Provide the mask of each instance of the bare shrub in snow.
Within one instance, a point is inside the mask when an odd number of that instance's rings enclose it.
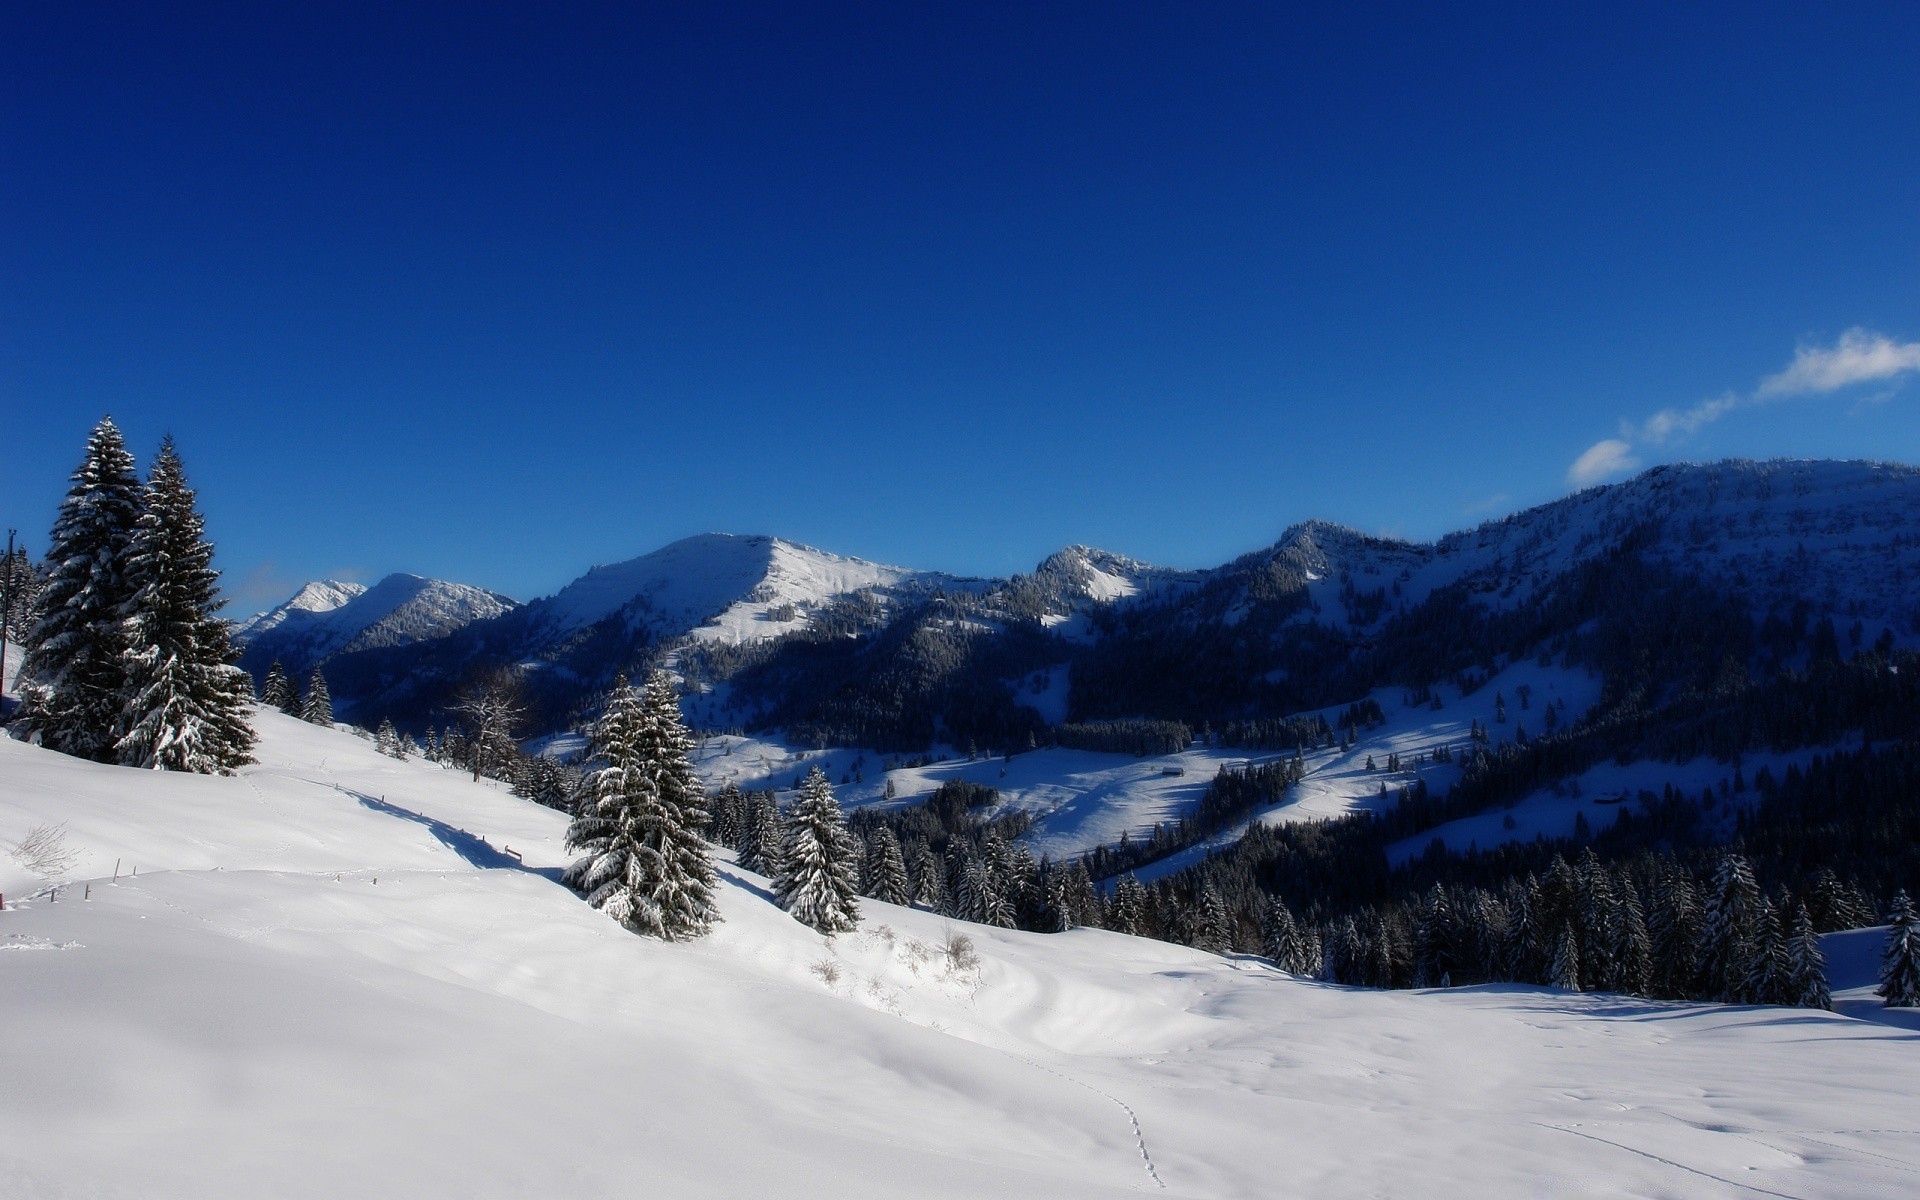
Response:
[[[950,969],[957,972],[972,970],[980,967],[981,959],[973,941],[969,936],[957,930],[949,930],[942,948],[947,958]]]
[[[12,856],[28,870],[44,878],[52,879],[63,875],[79,861],[79,853],[66,844],[64,823],[57,825],[43,825],[32,828],[23,839],[10,849]]]
[[[809,970],[828,987],[833,987],[839,982],[841,975],[841,969],[839,963],[831,958],[824,958],[811,963]]]

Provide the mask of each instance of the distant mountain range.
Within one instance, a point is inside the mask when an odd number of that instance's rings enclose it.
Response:
[[[370,587],[358,583],[327,580],[308,583],[284,603],[237,624],[233,642],[242,650],[241,665],[260,677],[275,659],[297,677],[340,656],[368,649],[403,646],[447,636],[476,621],[495,618],[518,607],[514,600],[479,588],[406,574],[391,574]]]
[[[1376,537],[1318,520],[1290,527],[1275,544],[1210,570],[1165,569],[1092,547],[1069,546],[1012,579],[967,578],[846,558],[770,536],[698,535],[620,564],[596,567],[552,596],[523,605],[469,586],[395,575],[370,588],[321,581],[237,629],[246,667],[324,665],[343,716],[370,724],[385,715],[414,728],[437,721],[452,692],[475,670],[509,666],[522,676],[541,730],[574,722],[618,674],[666,661],[689,681],[689,712],[708,725],[781,725],[800,738],[906,750],[938,740],[1012,746],[1055,721],[1154,718],[1214,723],[1271,716],[1351,698],[1385,682],[1415,686],[1488,665],[1496,656],[1545,652],[1678,604],[1727,603],[1750,621],[1753,650],[1786,661],[1825,617],[1848,639],[1913,643],[1920,612],[1920,469],[1859,462],[1732,462],[1662,467],[1427,543]],[[1043,713],[1020,694],[1039,673],[1067,678],[1065,712]]]

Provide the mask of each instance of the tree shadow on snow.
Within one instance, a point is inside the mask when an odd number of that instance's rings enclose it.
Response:
[[[539,876],[555,883],[560,883],[562,869],[557,867],[532,867],[494,847],[484,838],[434,818],[350,789],[341,789],[370,809],[423,825],[442,843],[471,865],[483,869],[509,869]]]

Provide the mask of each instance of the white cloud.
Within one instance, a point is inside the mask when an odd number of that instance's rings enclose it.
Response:
[[[1620,437],[1597,442],[1571,465],[1566,479],[1574,486],[1585,486],[1637,467],[1641,460],[1632,454],[1636,446],[1658,446],[1695,432],[1730,413],[1798,396],[1830,393],[1859,384],[1896,382],[1880,394],[1869,398],[1864,403],[1882,402],[1896,390],[1903,376],[1920,370],[1920,342],[1898,342],[1883,334],[1856,327],[1845,332],[1831,348],[1802,344],[1796,351],[1793,362],[1783,371],[1765,378],[1750,395],[1731,393],[1684,408],[1665,409],[1638,425],[1623,421]]]
[[[1638,433],[1639,440],[1659,444],[1674,436],[1692,433],[1741,406],[1742,402],[1738,397],[1730,394],[1703,402],[1686,409],[1666,409],[1646,421]]]
[[[1855,327],[1847,331],[1832,348],[1801,345],[1788,369],[1763,380],[1755,394],[1756,400],[1832,392],[1855,384],[1890,380],[1909,372],[1920,371],[1920,342],[1899,343],[1882,334]]]
[[[1630,472],[1640,464],[1640,460],[1631,454],[1632,447],[1628,442],[1618,439],[1607,439],[1596,443],[1577,458],[1567,472],[1567,482],[1576,487],[1586,487],[1614,475]]]

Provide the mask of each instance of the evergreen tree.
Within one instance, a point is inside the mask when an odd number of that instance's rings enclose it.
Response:
[[[1699,904],[1693,885],[1685,870],[1670,859],[1661,860],[1655,876],[1653,902],[1647,917],[1650,953],[1648,995],[1673,1001],[1694,996],[1700,973],[1698,954],[1701,942]]]
[[[712,821],[709,830],[710,841],[739,851],[744,849],[744,836],[746,828],[746,800],[738,785],[730,780],[711,803]]]
[[[1139,935],[1143,933],[1142,925],[1147,897],[1144,887],[1132,872],[1121,876],[1116,883],[1107,921],[1108,928],[1124,934]]]
[[[656,672],[643,691],[620,681],[595,732],[595,756],[608,765],[586,776],[567,837],[568,848],[588,852],[566,870],[564,881],[633,932],[670,940],[686,940],[702,935],[720,918],[712,899],[715,877],[701,833],[706,821],[704,801],[686,754],[692,743],[679,719],[677,699],[664,673]]]
[[[1566,991],[1582,991],[1581,982],[1578,939],[1571,921],[1561,925],[1550,970],[1550,985]]]
[[[773,880],[775,893],[782,907],[802,923],[828,935],[857,928],[859,913],[855,878],[859,852],[825,774],[816,766],[809,772],[786,819],[779,874]]]
[[[1440,884],[1436,882],[1423,901],[1415,926],[1412,946],[1413,968],[1413,983],[1415,987],[1431,987],[1450,977],[1454,968],[1454,920],[1450,904]]]
[[[28,729],[48,747],[82,757],[111,762],[122,725],[121,710],[125,689],[125,619],[134,590],[126,575],[128,553],[139,512],[139,482],[119,431],[108,417],[93,430],[54,525],[47,554],[48,575],[34,605],[21,671],[23,710]]]
[[[750,795],[747,808],[748,820],[740,860],[741,866],[770,878],[778,875],[782,858],[783,820],[775,795],[770,791],[761,791]]]
[[[1203,885],[1196,900],[1197,918],[1193,943],[1196,948],[1219,954],[1230,952],[1233,941],[1232,922],[1225,904],[1216,888],[1210,882]]]
[[[1842,881],[1831,868],[1822,868],[1815,876],[1808,906],[1816,931],[1824,933],[1865,927],[1876,923],[1873,907],[1856,886]]]
[[[1618,991],[1633,995],[1648,995],[1652,972],[1652,955],[1651,938],[1638,892],[1632,880],[1623,873],[1614,881],[1613,892],[1615,899],[1611,949],[1614,965],[1613,987]]]
[[[329,728],[334,724],[333,708],[326,679],[319,669],[315,668],[310,674],[306,694],[300,709],[300,717],[307,722]]]
[[[1760,931],[1763,899],[1746,858],[1736,854],[1723,855],[1709,890],[1701,925],[1699,994],[1726,1003],[1742,1003],[1753,964]]]
[[[914,847],[911,859],[912,901],[932,911],[942,911],[947,899],[944,883],[944,868],[939,858],[927,842],[918,840]]]
[[[250,761],[254,735],[247,716],[252,697],[251,679],[232,663],[227,624],[214,615],[222,604],[202,518],[170,437],[156,456],[127,556],[126,579],[132,590],[123,627],[122,733],[115,750],[122,764],[152,769],[225,774]]]
[[[3,631],[6,638],[24,644],[33,625],[33,614],[38,596],[45,583],[41,573],[24,549],[16,548],[11,555],[0,555],[0,601],[4,601],[6,609]]]
[[[280,660],[276,658],[271,664],[260,690],[260,704],[286,712],[297,708],[297,694],[286,674]]]
[[[1882,996],[1887,1006],[1900,1007],[1920,1007],[1920,915],[1904,889],[1896,894],[1888,920],[1889,931],[1877,994]]]
[[[1809,911],[1804,904],[1795,904],[1787,943],[1787,969],[1784,1004],[1831,1010],[1831,999],[1825,961]]]
[[[1262,951],[1280,970],[1300,974],[1310,973],[1312,967],[1303,957],[1299,928],[1290,910],[1278,895],[1267,896],[1261,924]]]
[[[1040,891],[1044,899],[1035,925],[1040,932],[1061,933],[1069,931],[1075,923],[1068,891],[1066,871],[1047,864],[1042,866]]]
[[[890,827],[881,825],[868,837],[866,865],[863,874],[865,894],[881,902],[904,906],[910,903],[912,896],[910,883],[898,839]]]
[[[1750,1004],[1789,1004],[1791,967],[1788,950],[1777,911],[1763,896],[1759,903],[1754,936],[1750,947],[1745,979],[1732,997],[1732,1002]]]
[[[391,757],[396,756],[398,745],[398,734],[390,719],[384,717],[375,731],[375,742],[377,750],[382,754]]]

